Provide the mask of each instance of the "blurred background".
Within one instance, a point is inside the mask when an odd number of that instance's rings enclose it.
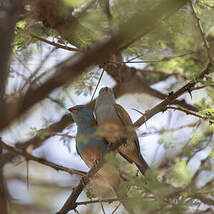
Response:
[[[39,88],[58,72],[57,67],[69,59],[107,40],[122,29],[126,39],[114,49],[121,50],[107,55],[101,63],[89,66],[79,75],[55,88],[43,99],[39,99],[29,110],[1,129],[1,135],[3,143],[16,147],[34,156],[54,163],[58,165],[87,172],[89,169],[77,153],[75,143],[76,127],[71,118],[67,109],[75,105],[89,103],[94,92],[94,100],[97,97],[100,89],[107,86],[114,89],[118,104],[122,105],[129,114],[133,122],[143,116],[140,112],[144,113],[159,103],[168,96],[170,92],[178,90],[190,81],[195,81],[198,74],[205,69],[210,60],[208,53],[214,54],[214,15],[213,11],[214,3],[208,0],[178,3],[166,6],[166,1],[158,0],[153,1],[143,0],[139,1],[117,0],[108,1],[102,0],[55,0],[35,1],[27,0],[24,4],[14,26],[14,38],[10,45],[11,50],[5,87],[4,99],[7,104],[19,100],[29,92]],[[192,90],[179,97],[180,102],[170,104],[176,109],[165,109],[154,116],[137,129],[142,155],[152,169],[149,175],[154,181],[149,187],[152,192],[143,189],[138,177],[136,178],[137,168],[133,165],[123,161],[120,170],[130,175],[131,184],[127,182],[131,190],[130,197],[136,197],[136,201],[130,200],[130,206],[135,204],[135,213],[201,213],[205,211],[212,213],[212,208],[214,204],[213,185],[213,146],[214,94],[213,73],[200,80]],[[11,158],[9,151],[3,147],[2,157],[4,158],[3,172],[7,199],[8,213],[15,214],[22,213],[34,214],[38,213],[43,214],[55,213],[60,210],[75,186],[79,183],[81,176],[58,170],[35,161],[28,160],[24,157],[16,154]],[[104,211],[100,203],[94,203],[76,207],[78,211],[73,211],[69,213],[128,213],[117,201],[112,203],[103,203]],[[181,195],[167,196],[166,201],[157,199],[156,195],[159,188],[165,193],[164,184],[169,184],[175,187],[182,188]],[[135,21],[137,27],[139,22],[142,29],[123,28],[135,14],[142,14]],[[3,1],[0,5],[2,16],[13,8],[15,3],[11,0],[7,3]],[[85,201],[90,200],[84,190],[77,201]],[[13,106],[13,110],[25,108],[24,103]],[[196,16],[200,17],[202,29],[198,24]],[[204,45],[204,39],[210,45],[208,50]],[[35,144],[24,145],[35,138]],[[131,31],[136,31],[136,37],[132,35]],[[151,15],[155,10],[161,13]],[[152,19],[144,20],[145,16]],[[205,32],[201,35],[201,29]],[[194,178],[194,184],[190,183]]]

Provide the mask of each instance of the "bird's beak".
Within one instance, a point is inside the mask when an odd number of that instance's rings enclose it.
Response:
[[[78,110],[76,109],[78,108],[72,107],[68,109],[71,113],[76,114],[77,114]]]
[[[105,92],[103,93],[109,93],[110,89],[107,87],[105,87],[103,91]]]

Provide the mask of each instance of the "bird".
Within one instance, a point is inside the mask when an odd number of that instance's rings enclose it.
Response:
[[[77,125],[76,146],[76,150],[77,152],[89,168],[92,168],[98,159],[107,151],[108,147],[107,143],[105,139],[96,135],[97,123],[95,119],[92,111],[88,105],[77,105],[68,109],[70,112],[74,121]],[[119,187],[120,179],[119,173],[117,169],[106,161],[105,161],[104,165],[98,172],[96,176],[96,181],[90,186],[96,186],[92,189],[97,189],[92,193],[98,194],[104,197],[107,196],[113,192],[117,191]],[[99,185],[98,190],[96,185]],[[111,188],[109,190],[109,184]]]
[[[117,143],[121,140],[126,140],[118,149],[121,156],[125,158],[128,162],[133,163],[133,161],[143,176],[145,176],[145,172],[150,168],[147,163],[141,155],[140,150],[139,141],[131,119],[129,115],[124,108],[120,105],[116,103],[115,97],[112,89],[108,87],[100,88],[98,99],[97,97],[94,110],[99,129],[98,129],[101,135],[103,135],[110,145]]]
[[[77,125],[76,148],[77,152],[89,168],[93,167],[97,160],[107,151],[108,147],[107,141],[104,138],[97,134],[97,123],[94,117],[93,112],[89,106],[90,105],[78,105],[68,109],[70,112],[74,121]],[[119,198],[124,196],[122,192],[120,192],[120,175],[118,170],[111,162],[109,163],[107,158],[102,168],[98,172],[93,180],[89,184],[89,189],[95,194],[102,197],[108,197],[115,194]],[[133,209],[128,202],[122,201],[124,208],[131,214],[135,213]],[[111,190],[108,185],[113,188]]]

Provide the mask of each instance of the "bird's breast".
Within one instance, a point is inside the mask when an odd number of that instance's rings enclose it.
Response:
[[[96,107],[96,119],[98,123],[102,120],[105,119],[106,119],[106,120],[114,118],[115,120],[119,120],[119,119],[116,112],[115,111],[114,107],[111,103],[110,105],[108,104],[104,104],[106,103],[102,104],[101,104]]]
[[[122,137],[124,131],[124,127],[122,123],[120,121],[112,119],[104,119],[100,121],[98,125],[98,129],[97,130],[99,135],[106,138],[106,139],[109,143],[113,143],[117,141],[118,141],[118,139]]]
[[[103,154],[103,148],[100,146],[89,146],[85,145],[83,148],[82,153],[82,158],[84,161],[89,167],[89,168],[93,167],[93,164],[94,166],[96,160],[100,158]]]

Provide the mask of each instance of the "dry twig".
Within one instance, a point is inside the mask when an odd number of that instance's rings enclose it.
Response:
[[[93,99],[97,89],[102,79],[104,73],[104,69],[102,69],[102,72],[99,78],[98,82],[96,86],[93,94],[90,102],[92,102]]]
[[[179,107],[175,107],[169,106],[165,108],[168,109],[169,109],[181,111],[187,114],[187,115],[191,115],[199,118],[203,120],[209,121],[209,124],[213,124],[214,122],[214,121],[210,119],[210,118],[206,116],[202,116],[193,112],[187,110]]]
[[[107,214],[105,212],[105,210],[101,201],[100,202],[100,203],[103,214]]]
[[[115,208],[112,213],[112,214],[116,213],[116,212],[120,206],[121,204],[121,202],[119,202],[119,203]]]
[[[145,112],[144,116],[140,117],[134,124],[137,128],[139,127],[156,114],[160,112],[162,112],[166,109],[167,105],[171,104],[172,102],[184,93],[191,90],[196,84],[198,82],[206,75],[209,74],[209,70],[211,66],[210,62],[205,69],[199,74],[195,81],[191,81],[178,90],[174,93],[170,93],[168,97],[160,103],[151,109]]]
[[[204,48],[205,46],[206,50],[210,63],[213,63],[213,60],[209,45],[208,40],[207,42],[206,36],[204,32],[203,27],[202,27],[200,19],[196,12],[195,8],[194,8],[192,0],[188,0],[192,11],[192,13],[196,20],[198,28],[200,32],[202,39],[204,43]]]
[[[148,28],[151,29],[155,25],[160,22],[160,18],[166,17],[170,15],[175,12],[185,4],[185,0],[179,0],[173,1],[167,0],[163,0],[160,4],[154,7],[150,10],[143,13],[138,13],[134,15],[126,22],[121,25],[119,30],[108,39],[106,39],[100,43],[93,46],[92,48],[88,49],[83,53],[75,55],[59,64],[56,68],[55,74],[39,87],[35,89],[29,91],[20,99],[15,102],[11,103],[7,103],[5,110],[1,113],[0,118],[1,116],[0,130],[10,125],[14,120],[19,118],[22,114],[27,112],[32,106],[41,100],[45,98],[55,89],[69,82],[71,82],[79,75],[85,71],[85,69],[91,66],[103,63],[104,61],[119,49],[122,45],[127,43],[137,36],[143,33],[148,33]],[[145,20],[151,19],[149,23]],[[16,111],[14,111],[14,106],[16,106]],[[167,7],[163,6],[163,5],[167,4]]]
[[[74,51],[78,52],[81,51],[77,48],[74,48],[58,44],[59,43],[52,42],[43,38],[40,37],[32,33],[29,34],[32,36],[32,37],[37,39],[41,41],[51,45],[57,48],[59,48],[70,51]]]
[[[57,170],[59,170],[67,172],[70,174],[76,174],[81,176],[85,176],[86,174],[85,172],[78,170],[72,169],[58,165],[46,160],[42,159],[43,158],[38,158],[28,153],[24,150],[22,149],[10,146],[1,141],[1,147],[7,150],[22,156],[26,158],[26,160],[32,160],[41,164],[48,166]]]
[[[99,202],[106,203],[111,203],[117,201],[124,201],[129,199],[127,198],[111,198],[113,199],[108,199],[96,200],[92,200],[80,202],[76,202],[77,207],[79,205],[83,205],[97,203],[101,203]]]

